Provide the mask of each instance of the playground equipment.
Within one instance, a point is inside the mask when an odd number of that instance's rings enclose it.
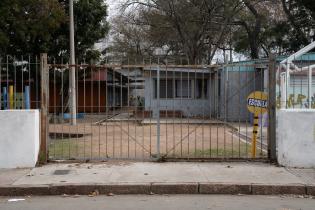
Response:
[[[24,92],[23,93],[19,92],[15,92],[15,89],[13,85],[11,85],[7,87],[2,87],[2,96],[1,94],[2,100],[1,98],[2,103],[1,106],[3,110],[12,109],[31,109],[30,98],[30,88],[29,86],[25,86],[24,88]]]

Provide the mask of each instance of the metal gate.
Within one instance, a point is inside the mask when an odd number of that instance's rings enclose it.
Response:
[[[140,160],[160,160],[183,159],[188,160],[225,159],[266,159],[270,151],[268,144],[268,114],[262,114],[256,119],[247,109],[247,97],[251,92],[256,91],[268,92],[269,86],[268,80],[270,65],[267,61],[256,62],[252,61],[221,65],[194,65],[172,64],[166,60],[143,59],[140,65],[136,62],[132,63],[127,59],[116,62],[108,61],[103,65],[79,64],[75,65],[75,107],[71,106],[69,78],[70,65],[64,64],[59,64],[54,60],[50,60],[47,87],[49,93],[47,114],[49,123],[48,127],[49,139],[48,144],[49,160],[100,160],[117,159]],[[256,156],[251,155],[252,147],[253,125],[258,126],[257,133]]]

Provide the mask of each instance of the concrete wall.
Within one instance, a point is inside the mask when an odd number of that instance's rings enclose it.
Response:
[[[0,168],[6,168],[29,167],[34,167],[37,161],[39,149],[39,110],[6,110],[0,112]]]
[[[292,109],[288,110],[279,110],[277,113],[277,139],[278,161],[280,165],[291,167],[315,168],[315,110],[303,110]]]

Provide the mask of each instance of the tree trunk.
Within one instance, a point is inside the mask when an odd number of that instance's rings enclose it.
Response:
[[[257,39],[259,38],[257,36],[248,34],[249,41],[250,45],[250,55],[252,59],[258,59],[259,57],[259,44]]]
[[[244,3],[253,15],[255,19],[255,25],[253,29],[251,30],[247,25],[246,30],[247,30],[250,47],[251,52],[250,53],[252,59],[258,59],[259,57],[259,49],[260,41],[259,41],[261,29],[262,20],[262,16],[261,16],[253,5],[248,1],[244,1]]]

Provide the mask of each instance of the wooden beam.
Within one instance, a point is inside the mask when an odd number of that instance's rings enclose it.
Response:
[[[273,162],[277,162],[276,151],[276,59],[274,54],[270,55],[269,65],[269,69],[268,76],[269,74],[268,81],[268,155],[269,159]]]
[[[47,141],[48,143],[48,103],[49,89],[48,91],[49,85],[48,80],[49,74],[49,68],[47,62],[47,55],[48,54],[44,53],[40,55],[40,64],[41,84],[40,88],[41,98],[41,107],[40,114],[41,112],[40,127],[40,144],[39,163],[43,164],[47,162],[48,158]]]

